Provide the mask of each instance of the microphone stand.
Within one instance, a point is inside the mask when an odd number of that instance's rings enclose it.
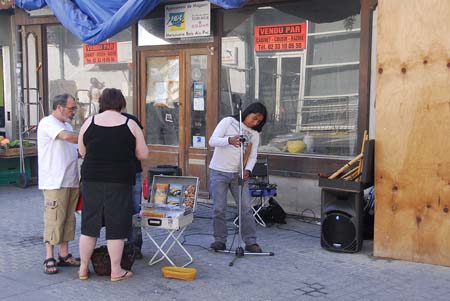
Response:
[[[274,252],[265,252],[257,253],[245,252],[242,246],[242,231],[241,227],[242,223],[242,197],[244,190],[244,164],[243,160],[244,156],[244,145],[245,139],[242,132],[242,101],[243,100],[239,99],[238,110],[239,108],[239,129],[240,151],[240,176],[238,181],[239,185],[238,211],[238,233],[238,246],[235,251],[235,256],[228,266],[233,266],[237,258],[244,257],[244,255],[261,256],[274,256]],[[216,251],[222,253],[232,253],[231,249],[229,250],[222,250]]]

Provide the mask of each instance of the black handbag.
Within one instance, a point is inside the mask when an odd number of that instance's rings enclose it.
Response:
[[[101,276],[111,276],[111,264],[109,254],[106,246],[101,246],[94,249],[91,259],[95,273]],[[131,268],[134,263],[136,254],[134,246],[130,243],[125,243],[121,261],[121,267],[126,270],[131,270]]]

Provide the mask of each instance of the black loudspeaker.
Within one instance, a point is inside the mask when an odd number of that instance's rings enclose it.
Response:
[[[321,245],[324,249],[337,252],[341,252],[352,253],[357,252],[361,249],[363,240],[362,221],[362,213],[363,191],[359,192],[351,192],[339,190],[322,189],[321,202]]]

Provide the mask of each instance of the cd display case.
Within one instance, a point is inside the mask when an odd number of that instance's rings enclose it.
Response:
[[[167,229],[178,229],[192,223],[197,199],[199,178],[198,177],[154,175],[153,179],[150,196],[149,201],[142,203],[141,212],[133,217],[133,225],[139,227],[159,227]]]
[[[179,210],[187,209],[188,210],[195,211],[196,202],[198,193],[198,185],[199,181],[198,177],[182,176],[177,176],[155,175],[153,178],[149,202],[150,207]]]

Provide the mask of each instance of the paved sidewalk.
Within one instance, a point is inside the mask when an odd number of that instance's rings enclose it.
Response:
[[[379,259],[372,257],[372,243],[365,240],[362,252],[354,254],[333,253],[322,249],[319,242],[320,226],[291,218],[286,225],[263,228],[258,225],[258,241],[265,251],[275,251],[274,257],[248,256],[238,259],[233,267],[227,266],[235,255],[219,254],[207,249],[212,240],[211,233],[210,206],[200,204],[194,223],[189,226],[184,236],[185,245],[195,259],[192,266],[198,269],[198,275],[196,281],[183,281],[163,278],[160,269],[166,262],[151,266],[146,265],[156,249],[148,238],[144,237],[143,260],[136,261],[133,267],[135,278],[111,284],[108,277],[93,276],[87,281],[78,281],[76,268],[61,268],[57,275],[44,275],[42,265],[45,253],[42,241],[43,217],[43,195],[34,187],[23,189],[12,186],[1,186],[0,194],[0,300],[7,300],[150,300],[326,300],[330,299],[349,300],[450,300],[450,268],[409,262]],[[71,252],[78,256],[79,215],[77,225],[77,239],[70,244]],[[181,262],[183,258],[175,255],[175,262]],[[177,248],[175,254],[183,254]],[[230,207],[230,212],[236,211]]]

